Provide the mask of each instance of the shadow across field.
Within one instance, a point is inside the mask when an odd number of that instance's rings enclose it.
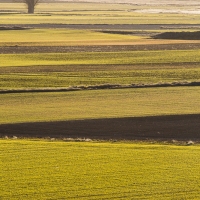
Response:
[[[0,125],[0,136],[3,137],[7,136],[10,137],[15,136],[19,137],[42,138],[50,137],[61,138],[87,138],[103,140],[111,140],[109,139],[118,140],[170,140],[174,139],[179,140],[200,140],[200,114],[192,114],[190,115],[183,115],[161,116],[139,117],[118,118],[106,119],[99,119],[81,120],[69,121],[47,122],[28,123],[10,124],[4,124]]]
[[[167,32],[152,36],[152,38],[157,39],[168,39],[183,40],[200,40],[200,31],[195,31],[197,32]]]

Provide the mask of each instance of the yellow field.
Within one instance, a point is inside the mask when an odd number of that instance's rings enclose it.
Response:
[[[79,199],[83,200],[116,199],[124,199],[128,200],[135,199],[147,199],[151,200],[158,199],[162,200],[173,199],[191,199],[196,200],[200,198],[200,192],[199,187],[200,181],[199,166],[200,146],[180,146],[157,144],[151,144],[105,143],[81,143],[57,141],[57,142],[21,140],[14,141],[12,140],[0,140],[1,173],[2,173],[0,181],[1,188],[0,199],[24,200],[28,199],[33,200],[38,199],[42,200],[51,199]]]

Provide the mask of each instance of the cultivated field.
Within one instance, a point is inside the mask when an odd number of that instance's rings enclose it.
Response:
[[[74,2],[70,1],[53,3],[47,2],[38,4],[33,15],[26,14],[26,7],[20,3],[0,3],[0,141],[1,177],[0,184],[1,188],[0,199],[4,200],[17,199],[150,199],[200,199],[199,180],[200,102],[200,35],[199,2],[192,0],[189,5],[183,1],[173,1],[169,4],[165,1],[124,1],[94,2]]]
[[[199,146],[178,146],[172,145],[136,143],[137,144],[121,143],[91,143],[86,142],[82,143],[66,142],[17,140],[17,141],[6,140],[1,140],[0,144],[1,170],[2,174],[0,179],[1,191],[0,196],[2,200],[7,199],[99,199],[164,199],[200,199],[199,187],[200,183],[199,175],[199,159],[200,155]]]

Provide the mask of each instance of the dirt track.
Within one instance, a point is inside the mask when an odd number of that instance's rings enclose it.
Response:
[[[137,140],[135,139],[144,140],[148,139],[153,140],[170,140],[174,139],[179,140],[193,140],[200,141],[200,114],[196,115],[163,116],[145,117],[106,119],[81,120],[73,121],[49,122],[33,123],[11,124],[0,125],[0,136],[2,137],[6,136],[13,137],[11,136],[24,137],[45,137],[68,138],[81,138],[102,139],[109,140],[107,139],[126,140]]]

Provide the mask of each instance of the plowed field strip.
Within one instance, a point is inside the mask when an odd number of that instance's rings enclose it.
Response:
[[[140,44],[142,45],[98,45],[92,46],[94,45],[86,46],[36,46],[6,46],[0,47],[0,54],[4,54],[29,53],[57,53],[78,52],[108,52],[129,51],[139,51],[148,50],[146,51],[153,50],[179,50],[200,49],[200,43],[182,43],[184,44],[179,43],[175,43],[173,44],[150,44],[146,45]]]
[[[194,115],[178,115],[166,116],[122,118],[102,119],[84,120],[68,121],[50,122],[30,123],[8,124],[0,125],[0,137],[7,136],[11,137],[13,136],[31,138],[43,138],[47,137],[66,138],[87,138],[105,140],[113,139],[120,140],[148,140],[146,139],[155,140],[170,140],[174,139],[179,140],[196,140],[200,141],[200,134],[198,134],[200,131],[200,114]]]

